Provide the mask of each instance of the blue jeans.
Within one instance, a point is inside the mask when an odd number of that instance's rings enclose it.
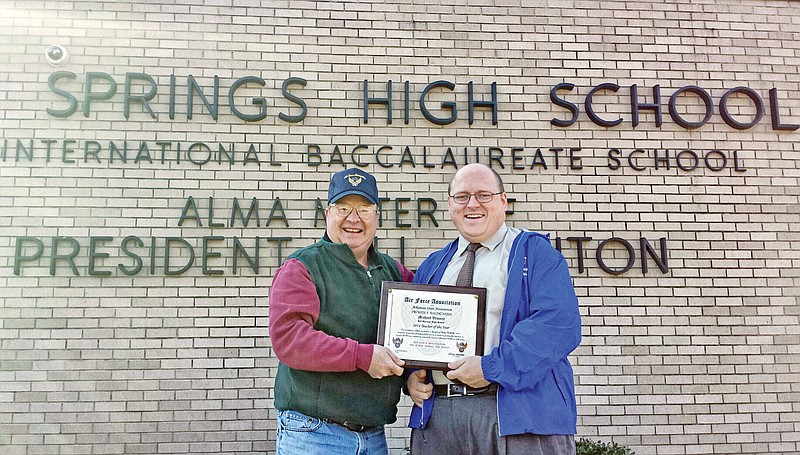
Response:
[[[277,426],[276,455],[388,455],[388,449],[383,427],[378,427],[360,432],[354,432],[335,424],[325,422],[292,410],[278,410],[277,415]]]

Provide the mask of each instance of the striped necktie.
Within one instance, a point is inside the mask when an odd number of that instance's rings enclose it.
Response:
[[[455,285],[459,286],[472,287],[475,256],[475,251],[482,245],[479,243],[470,243],[466,250],[466,259],[459,272]]]

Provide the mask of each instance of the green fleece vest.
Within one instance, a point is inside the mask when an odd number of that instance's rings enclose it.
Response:
[[[360,343],[376,343],[380,301],[380,289],[383,281],[402,281],[402,277],[395,261],[387,255],[376,252],[370,247],[368,270],[358,263],[350,248],[344,244],[336,244],[323,239],[315,244],[297,251],[288,257],[300,260],[308,269],[320,299],[320,316],[314,327],[332,336],[354,339]],[[344,421],[370,426],[384,425],[395,422],[402,381],[400,377],[393,376],[377,380],[360,370],[349,372],[317,372],[293,369],[279,362],[274,391],[276,408],[282,410],[294,410],[313,417]]]

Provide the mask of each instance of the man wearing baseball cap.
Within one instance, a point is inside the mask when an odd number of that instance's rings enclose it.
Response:
[[[394,259],[375,250],[373,245],[378,223],[377,205],[379,197],[375,178],[363,170],[355,168],[338,172],[332,176],[329,186],[325,233],[319,242],[293,252],[275,274],[270,294],[270,336],[273,349],[280,360],[274,386],[275,406],[278,410],[277,455],[352,454],[388,454],[383,426],[395,421],[402,383],[403,363],[389,349],[376,344],[381,285],[383,281],[411,281],[413,273]]]

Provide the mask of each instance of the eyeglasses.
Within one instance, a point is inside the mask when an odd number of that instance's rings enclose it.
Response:
[[[467,193],[458,193],[450,196],[454,201],[456,203],[462,205],[468,204],[470,199],[474,196],[478,203],[488,203],[492,201],[494,196],[504,193],[502,192],[497,192],[493,193],[489,192],[480,192],[475,194]]]
[[[358,217],[362,220],[369,220],[377,211],[377,207],[375,206],[366,205],[357,207],[353,207],[348,205],[338,204],[330,204],[329,209],[337,216],[341,218],[346,218],[355,210]]]

